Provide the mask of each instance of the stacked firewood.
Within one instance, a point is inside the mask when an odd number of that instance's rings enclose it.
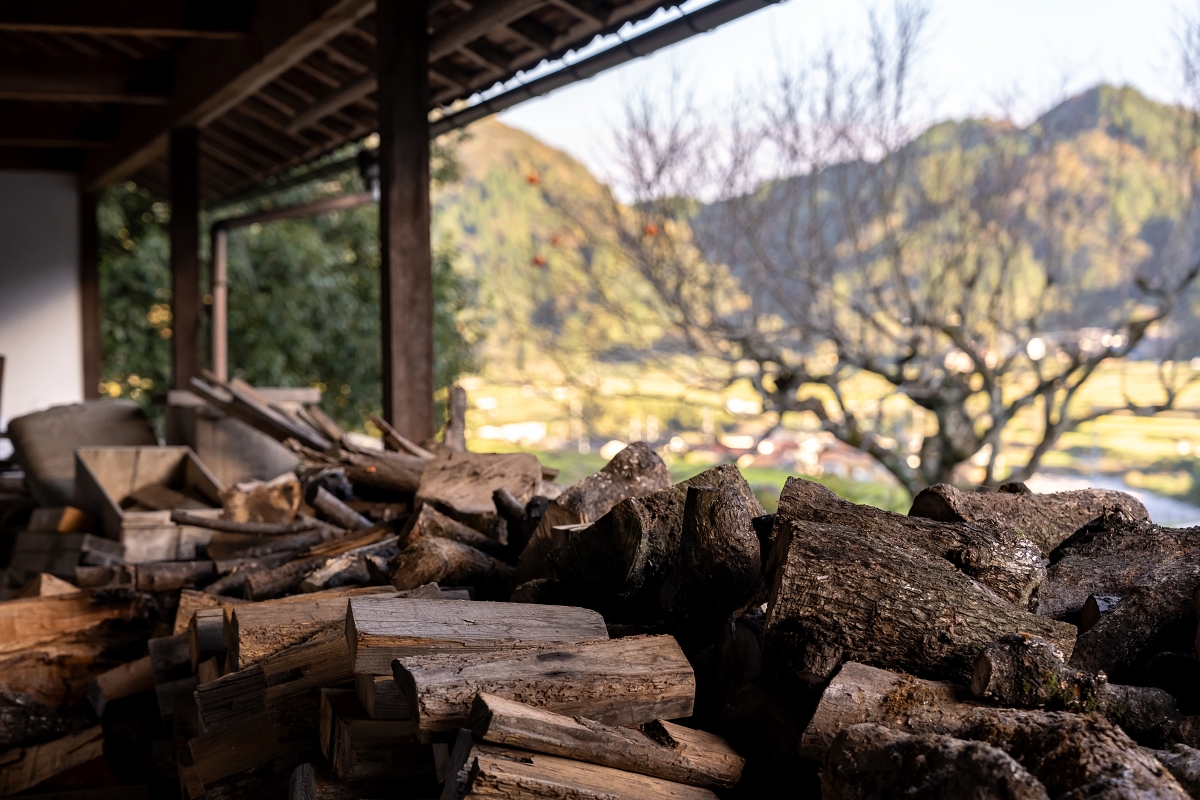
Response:
[[[74,510],[36,512],[37,538],[65,551],[14,553],[55,573],[28,576],[14,598],[0,603],[0,795],[81,789],[80,800],[143,796],[202,798],[698,798],[820,794],[827,798],[944,797],[1200,797],[1200,663],[1195,656],[1200,531],[1160,529],[1128,494],[1094,490],[1035,495],[1017,483],[985,494],[932,486],[905,516],[847,503],[816,483],[791,478],[769,515],[735,466],[717,466],[676,485],[652,448],[635,442],[595,474],[563,489],[533,455],[466,452],[458,391],[441,441],[412,443],[377,419],[387,448],[367,448],[318,411],[274,406],[241,382],[196,387],[210,402],[285,443],[301,458],[298,473],[229,487],[210,503],[190,489],[146,485],[119,501],[121,509],[158,509],[177,530],[175,559],[127,562],[113,540],[86,533],[87,515]],[[126,526],[120,535],[132,545],[143,529]]]

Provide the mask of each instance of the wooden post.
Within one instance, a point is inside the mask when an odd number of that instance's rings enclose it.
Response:
[[[97,195],[81,188],[79,208],[79,242],[82,351],[83,395],[85,399],[99,398],[102,364],[102,353],[100,323],[100,296],[98,262],[99,235],[97,221]]]
[[[172,208],[170,226],[170,261],[172,276],[172,388],[187,389],[191,378],[200,376],[200,340],[199,241],[199,188],[198,133],[196,129],[179,128],[170,130],[169,151],[169,176]]]
[[[228,380],[228,342],[227,319],[228,297],[227,262],[227,229],[222,225],[214,225],[211,232],[212,274],[211,348],[211,365],[213,374],[222,382]]]
[[[433,318],[432,261],[430,240],[428,35],[425,3],[390,0],[378,4],[376,15],[379,87],[380,177],[381,284],[383,405],[384,417],[405,437],[420,444],[432,438],[434,429]]]

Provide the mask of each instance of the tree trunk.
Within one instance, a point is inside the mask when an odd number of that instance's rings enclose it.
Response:
[[[822,485],[802,479],[789,478],[781,494],[776,517],[869,529],[896,541],[903,542],[945,559],[1013,604],[1023,608],[1028,605],[1033,592],[1046,576],[1045,557],[1032,541],[1008,527],[939,522],[897,514],[844,501]]]
[[[954,568],[948,561],[870,530],[781,518],[776,547],[786,554],[771,591],[765,629],[764,654],[774,667],[807,681],[826,681],[844,661],[862,661],[955,680],[968,679],[976,657],[986,646],[1007,633],[1023,631],[1043,636],[1069,653],[1074,645],[1075,627],[1031,614],[1012,606]]]
[[[621,451],[598,472],[579,481],[567,489],[557,498],[550,502],[520,558],[515,577],[518,585],[534,579],[554,577],[546,558],[547,553],[565,543],[565,536],[555,533],[554,528],[567,525],[590,524],[604,516],[618,503],[629,498],[639,497],[671,488],[670,473],[662,459],[645,443],[635,442]]]
[[[823,758],[840,730],[867,721],[912,734],[939,734],[986,743],[1003,749],[1044,785],[1051,797],[1157,798],[1183,800],[1188,795],[1154,758],[1146,754],[1122,731],[1098,715],[982,707],[963,700],[966,691],[947,683],[929,681],[849,662],[828,685],[801,742],[801,754],[811,758]]]
[[[1109,490],[1087,489],[1045,494],[1035,494],[1016,490],[1017,486],[1024,488],[1024,484],[1005,484],[1011,490],[995,492],[963,492],[944,482],[927,488],[916,495],[909,515],[945,522],[968,522],[994,525],[1020,531],[1048,554],[1081,527],[1110,509],[1121,508],[1131,519],[1150,520],[1144,507],[1137,499],[1127,493]]]
[[[938,800],[942,798],[971,798],[975,800],[1049,800],[1045,787],[1002,750],[984,743],[933,734],[915,736],[865,722],[843,729],[834,740],[825,760],[821,783],[823,800],[890,800],[899,796],[916,800]]]

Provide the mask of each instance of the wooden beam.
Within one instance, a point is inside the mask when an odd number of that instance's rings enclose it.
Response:
[[[170,224],[170,260],[172,276],[172,386],[176,389],[190,389],[191,379],[200,375],[199,215],[200,208],[199,185],[199,152],[198,131],[193,128],[175,128],[170,133],[169,163],[170,167],[170,189],[172,208]]]
[[[432,439],[434,428],[433,393],[433,302],[429,181],[429,40],[425,4],[413,2],[382,2],[376,14],[381,196],[380,217],[381,245],[381,293],[384,418],[406,437],[419,443]]]
[[[250,97],[328,41],[374,10],[374,0],[261,0],[254,4],[249,36],[229,41],[194,39],[182,47],[175,56],[172,98],[166,106],[127,108],[115,146],[88,159],[84,172],[86,187],[98,190],[126,178],[167,153],[167,130],[177,127],[204,127]]]
[[[115,138],[119,119],[115,109],[108,108],[98,111],[83,105],[55,104],[41,104],[32,107],[14,101],[0,100],[0,146],[15,147],[105,147]]]
[[[6,3],[0,6],[0,31],[68,34],[229,39],[242,37],[249,29],[247,4],[191,2],[187,0],[110,0],[100,3],[89,0],[44,0],[36,3]]]
[[[169,91],[169,60],[157,57],[134,62],[120,56],[92,57],[75,54],[50,54],[40,51],[26,50],[0,54],[0,100],[163,105],[167,102]]]
[[[313,105],[297,114],[287,128],[288,133],[295,134],[328,115],[338,111],[345,106],[371,94],[377,90],[378,82],[376,75],[368,73],[355,79],[317,100]]]
[[[463,46],[483,36],[492,30],[510,23],[546,4],[547,0],[482,0],[471,10],[451,20],[435,32],[429,42],[429,61],[433,62],[453,52]]]
[[[97,220],[97,199],[94,193],[80,191],[79,220],[79,239],[82,346],[83,395],[86,400],[100,397],[99,385],[102,371],[102,345],[100,325],[100,296],[98,266],[99,234]]]

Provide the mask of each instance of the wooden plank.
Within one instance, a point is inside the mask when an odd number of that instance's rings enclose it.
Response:
[[[201,372],[200,349],[199,228],[200,192],[198,131],[190,126],[171,129],[169,152],[170,186],[172,210],[169,229],[170,237],[170,262],[172,281],[172,387],[177,390],[189,388],[191,379]]]
[[[32,4],[5,4],[0,14],[0,30],[31,33],[78,34],[93,36],[169,37],[230,39],[243,37],[247,29],[245,15],[237,13],[236,7],[217,5],[198,14],[198,9],[186,0],[131,0],[100,6],[88,0],[48,0],[48,2]]]
[[[42,744],[23,748],[15,748],[0,754],[0,796],[8,796],[36,786],[58,775],[102,756],[105,748],[102,727],[98,726]]]
[[[387,674],[395,658],[447,651],[462,653],[531,647],[536,645],[567,644],[608,638],[602,615],[588,609],[561,606],[453,600],[428,601],[403,598],[350,598],[346,621],[346,634],[356,674]]]
[[[707,788],[727,788],[737,784],[745,761],[721,736],[687,728],[662,720],[647,723],[643,730],[609,726],[581,717],[571,717],[487,693],[480,693],[476,698],[470,715],[470,727],[477,738],[495,744],[535,751]]]
[[[433,300],[429,174],[430,148],[428,126],[429,97],[427,11],[422,3],[381,3],[376,12],[376,39],[380,148],[381,315],[382,321],[383,416],[402,436],[419,443],[432,439],[434,431]]]
[[[672,636],[636,636],[604,641],[510,651],[462,651],[398,657],[392,671],[407,705],[415,712],[419,735],[426,738],[467,725],[474,696],[483,691],[528,703],[563,714],[583,716],[610,725],[634,726],[658,719],[675,719],[691,716],[696,684],[692,668]]]

